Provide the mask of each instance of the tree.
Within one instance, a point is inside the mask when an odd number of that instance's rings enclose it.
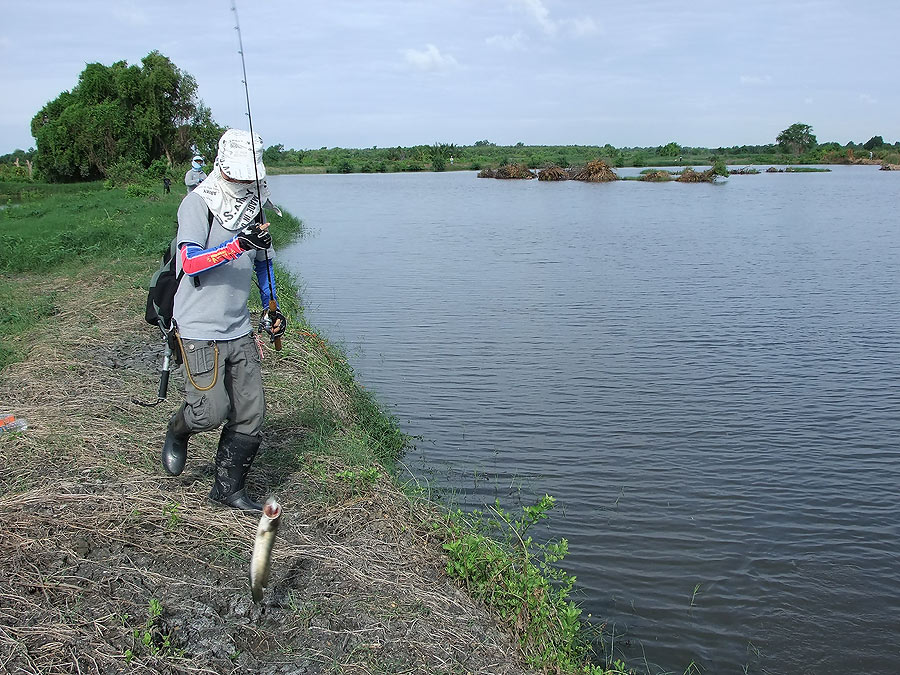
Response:
[[[866,150],[872,150],[878,148],[884,147],[884,141],[881,135],[878,136],[874,136],[867,141],[863,146]]]
[[[817,145],[817,141],[810,125],[799,123],[795,123],[777,135],[776,141],[784,152],[791,152],[796,155],[813,148]]]
[[[184,161],[197,152],[210,157],[214,155],[217,141],[224,129],[215,123],[208,108],[197,98],[197,84],[193,77],[177,68],[169,59],[155,50],[143,58],[139,66],[120,61],[108,66],[97,63],[88,64],[79,76],[78,85],[46,104],[32,119],[31,130],[37,142],[36,167],[48,181],[90,180],[104,177],[113,165],[123,161],[134,162],[146,168],[155,160],[163,159],[169,164]]]
[[[270,164],[274,165],[280,161],[284,153],[284,148],[283,144],[271,145],[263,151],[263,162],[268,165]]]
[[[657,154],[660,156],[676,157],[682,155],[682,149],[680,145],[674,142],[670,142],[663,146],[659,146],[657,149]]]
[[[460,154],[457,147],[454,143],[434,143],[429,150],[429,156],[432,160],[436,158],[448,159],[452,156]]]

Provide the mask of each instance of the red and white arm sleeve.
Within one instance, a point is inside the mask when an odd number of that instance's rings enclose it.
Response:
[[[199,245],[191,243],[182,244],[180,250],[182,269],[188,276],[195,276],[237,258],[244,252],[239,245],[236,237],[214,248],[202,249]]]

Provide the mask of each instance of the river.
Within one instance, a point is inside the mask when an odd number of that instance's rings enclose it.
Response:
[[[548,534],[570,540],[564,567],[578,577],[577,601],[596,621],[605,622],[606,644],[633,667],[655,673],[684,671],[692,663],[710,673],[895,673],[900,652],[900,236],[895,206],[900,202],[900,174],[864,167],[835,167],[831,173],[736,175],[722,185],[508,181],[477,178],[474,172],[371,175],[272,176],[274,200],[305,221],[313,234],[278,255],[301,278],[308,317],[323,333],[344,345],[361,380],[401,422],[403,430],[422,439],[405,460],[422,484],[463,505],[478,506],[496,499],[511,509],[549,492],[558,499]]]

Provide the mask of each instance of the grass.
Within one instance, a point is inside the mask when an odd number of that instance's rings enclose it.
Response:
[[[690,606],[693,607],[695,603],[696,598],[701,588],[702,584],[698,583],[694,587],[691,596],[690,602]]]
[[[46,196],[55,194],[70,195],[94,191],[103,190],[103,182],[99,181],[86,183],[56,183],[52,184],[26,181],[0,181],[0,199],[4,202],[40,199]]]
[[[22,358],[27,349],[28,333],[57,312],[57,291],[44,291],[40,280],[50,275],[67,276],[92,265],[119,270],[110,289],[110,301],[119,296],[124,287],[146,284],[163,250],[178,228],[174,217],[183,195],[161,193],[148,199],[129,197],[125,189],[103,189],[101,183],[60,185],[28,184],[22,200],[0,211],[0,228],[6,248],[0,262],[0,368]],[[270,213],[275,247],[283,245],[302,232],[302,224],[289,213],[283,217]],[[299,307],[296,294],[285,294],[288,312]],[[0,190],[9,190],[17,184],[2,183]],[[275,278],[288,276],[279,269]]]
[[[32,285],[24,280],[6,279],[0,275],[0,370],[8,364],[23,359],[27,349],[26,335],[33,327],[57,313],[58,309],[56,302],[57,292],[35,293]]]

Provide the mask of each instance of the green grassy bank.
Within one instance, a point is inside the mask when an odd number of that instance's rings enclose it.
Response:
[[[518,513],[504,511],[498,504],[479,513],[452,512],[430,501],[430,495],[396,469],[408,442],[393,419],[358,381],[342,350],[317,333],[305,318],[296,280],[276,264],[276,286],[291,323],[282,353],[269,352],[264,370],[269,411],[266,432],[269,441],[259,470],[271,488],[289,492],[298,508],[327,513],[330,526],[337,512],[352,520],[360,507],[386,510],[386,525],[435,552],[434,563],[492,615],[494,623],[513,641],[526,672],[587,673],[625,672],[624,665],[609,655],[593,653],[591,645],[601,643],[571,598],[575,580],[559,565],[567,553],[566,541],[540,542],[532,539],[528,529],[549,515],[554,500],[548,497]],[[43,424],[53,432],[0,436],[0,454],[10,466],[0,485],[9,499],[27,501],[48,488],[48,473],[26,465],[27,461],[66,465],[56,459],[73,453],[73,437],[83,438],[88,451],[102,440],[107,466],[96,474],[111,482],[124,473],[154,474],[157,429],[143,429],[142,409],[126,410],[102,400],[104,387],[117,387],[145,400],[154,398],[156,382],[150,373],[133,373],[118,366],[95,374],[77,350],[116,354],[142,352],[158,338],[152,328],[141,325],[146,284],[176,227],[175,216],[182,194],[149,194],[93,184],[63,188],[31,184],[23,195],[21,186],[0,184],[0,191],[21,199],[0,211],[0,230],[6,251],[0,262],[0,367],[16,391],[47,386],[63,391],[67,378],[81,379],[85,398],[69,395],[58,412],[46,411]],[[167,640],[154,646],[152,625],[159,625],[163,605],[176,599],[149,600],[156,613],[137,627],[152,643],[128,647],[128,659],[171,660],[183,669],[190,665]],[[162,528],[172,537],[199,512],[191,492],[164,507]],[[303,224],[291,215],[270,214],[276,249],[303,236]],[[365,651],[369,672],[399,672],[383,656]],[[73,474],[85,473],[77,455],[70,459]],[[179,554],[189,558],[195,539],[185,541]],[[232,525],[223,521],[219,538],[230,539]],[[314,611],[298,602],[293,618]],[[304,556],[315,558],[316,552],[305,543]],[[136,514],[138,507],[125,502],[122,508]],[[86,423],[97,429],[94,434],[83,431]],[[410,548],[411,560],[423,554]],[[172,386],[169,399],[178,397]]]

